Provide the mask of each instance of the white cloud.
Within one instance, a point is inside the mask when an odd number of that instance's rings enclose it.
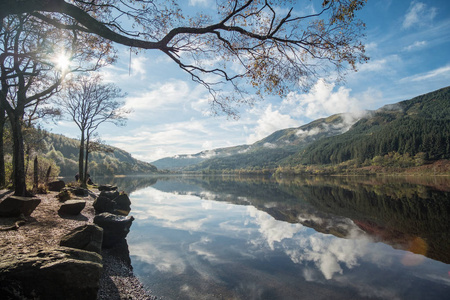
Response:
[[[358,67],[358,72],[356,73],[350,74],[351,77],[360,76],[361,73],[366,72],[378,72],[382,74],[386,74],[388,72],[392,72],[393,66],[399,63],[401,63],[402,59],[399,55],[394,54],[394,55],[385,56],[385,57],[381,59],[371,60],[369,62],[362,64]]]
[[[262,114],[257,123],[254,133],[250,135],[247,139],[247,143],[251,144],[263,138],[276,131],[281,129],[300,126],[300,122],[291,118],[289,115],[280,113],[280,110],[273,110],[271,104],[269,104]]]
[[[155,112],[156,110],[160,111],[162,108],[167,109],[179,109],[181,104],[192,99],[194,91],[190,89],[189,85],[183,81],[171,81],[161,84],[155,84],[150,87],[150,89],[136,96],[126,98],[126,107],[133,109],[135,115],[144,117],[147,121],[148,117],[148,112]]]
[[[134,75],[141,75],[141,79],[143,79],[145,78],[146,70],[145,66],[147,59],[147,58],[143,56],[139,56],[131,59],[131,68],[130,73]]]
[[[277,145],[271,143],[265,142],[267,143],[264,143],[263,147],[271,149],[273,149],[277,148]]]
[[[437,13],[437,9],[434,7],[428,8],[427,5],[421,2],[413,1],[410,6],[404,18],[402,26],[405,29],[407,29],[417,25],[421,26],[422,25],[430,23],[433,20]]]
[[[192,6],[206,6],[208,5],[210,1],[208,0],[189,0],[189,5]]]
[[[423,73],[412,76],[406,77],[400,80],[400,82],[414,82],[423,81],[439,77],[442,79],[445,78],[450,78],[450,65],[446,65],[446,66],[435,69],[428,72]]]
[[[377,43],[372,41],[373,42],[370,42],[366,44],[365,43],[365,48],[366,52],[368,52],[373,51],[378,49],[378,45]]]
[[[362,64],[359,68],[359,72],[366,71],[381,71],[386,69],[387,61],[387,59],[385,58],[383,59],[382,59],[370,61],[368,63]]]
[[[408,51],[413,51],[413,50],[425,47],[427,44],[427,42],[425,41],[417,41],[412,44],[403,48],[405,49],[403,50]]]
[[[179,154],[180,148],[182,148],[186,151],[194,153],[199,151],[205,145],[205,138],[213,134],[207,126],[207,120],[190,120],[188,121],[164,124],[160,124],[156,126],[146,125],[133,129],[119,135],[118,132],[102,135],[109,143],[126,151],[133,153],[133,156],[139,159],[147,161],[153,161],[160,158]],[[222,138],[213,136],[209,144],[211,147]]]
[[[296,133],[297,136],[304,136],[304,137],[308,136],[312,136],[316,135],[321,132],[321,129],[319,127],[315,127],[310,130],[305,131],[301,129],[299,129]]]
[[[289,93],[282,103],[281,111],[289,111],[291,116],[299,117],[306,117],[310,119],[316,119],[329,116],[338,113],[345,113],[362,112],[362,105],[358,99],[350,96],[351,90],[342,86],[335,92],[334,90],[335,84],[328,84],[323,80],[318,80],[312,89],[309,94],[301,94],[293,92]]]
[[[210,149],[214,146],[213,145],[212,141],[204,141],[202,144],[202,149]]]

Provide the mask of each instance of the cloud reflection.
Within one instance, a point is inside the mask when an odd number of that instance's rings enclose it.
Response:
[[[297,237],[296,242],[299,247],[286,250],[286,254],[290,257],[293,262],[301,264],[307,262],[313,262],[327,280],[331,280],[335,274],[343,274],[343,265],[348,269],[351,269],[359,265],[358,260],[366,254],[368,242],[363,240],[357,240],[339,239],[329,235],[324,235],[314,234],[309,236]]]
[[[170,272],[175,274],[179,274],[183,273],[186,268],[185,261],[180,257],[178,252],[174,249],[170,250],[166,249],[163,251],[161,251],[161,245],[156,244],[151,242],[144,242],[140,243],[133,243],[128,246],[130,251],[136,259],[147,264],[152,265],[160,272]]]
[[[261,234],[261,235],[267,242],[270,248],[270,249],[274,250],[274,242],[281,242],[282,240],[291,238],[297,233],[303,230],[303,225],[299,224],[292,224],[275,220],[273,217],[266,213],[258,210],[258,209],[252,206],[248,206],[247,210],[250,217],[254,218],[254,222],[259,226],[258,230]]]
[[[329,280],[338,274],[343,274],[345,268],[351,269],[359,265],[358,260],[366,254],[368,239],[342,239],[329,235],[320,234],[309,230],[301,224],[293,224],[277,220],[267,213],[259,210],[253,206],[235,206],[227,203],[208,200],[203,200],[192,193],[178,194],[162,192],[153,188],[148,188],[132,195],[146,201],[135,201],[137,219],[150,219],[155,223],[166,228],[201,233],[208,231],[210,235],[218,235],[236,238],[247,238],[250,244],[259,247],[259,251],[273,251],[282,249],[289,258],[295,263],[307,266],[313,263],[325,279]],[[174,253],[160,251],[154,246],[150,247],[148,252],[142,249],[149,245],[135,246],[136,251],[133,250],[133,254],[139,256],[141,260],[154,263],[159,271],[174,269],[171,262],[176,261]],[[212,237],[204,234],[199,241],[190,243],[188,249],[192,254],[212,262],[217,262],[226,258],[219,258],[213,247],[208,247]],[[310,281],[318,277],[312,269],[305,269],[304,276],[306,280]],[[238,211],[245,210],[246,219],[241,220]],[[176,265],[183,267],[190,262],[183,261],[177,261]],[[208,199],[220,198],[208,192]],[[350,233],[356,226],[348,224]],[[316,222],[323,223],[320,218],[315,216]],[[361,234],[355,229],[353,235]],[[239,253],[243,257],[250,253]]]
[[[309,235],[301,224],[291,224],[276,220],[268,214],[258,210],[254,207],[248,207],[247,210],[249,214],[259,226],[258,230],[265,241],[271,250],[275,250],[275,242],[279,243],[279,248],[283,249],[294,263],[307,265],[309,262],[313,262],[327,280],[331,280],[335,274],[343,274],[344,268],[351,269],[359,265],[358,260],[367,254],[367,246],[369,242],[364,236],[359,236],[358,239],[340,239],[333,236],[316,233]],[[305,280],[311,281],[314,276],[310,269],[304,272]],[[355,229],[351,234],[354,238],[361,233]],[[319,217],[314,217],[318,223],[323,223]],[[256,245],[259,241],[253,241]]]

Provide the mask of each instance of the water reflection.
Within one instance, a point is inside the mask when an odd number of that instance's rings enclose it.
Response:
[[[329,179],[309,179],[281,180],[229,177],[173,177],[159,179],[150,186],[131,193],[132,213],[136,220],[128,237],[132,262],[136,273],[157,295],[166,299],[362,299],[370,298],[385,299],[446,299],[450,291],[449,262],[449,193],[442,185],[438,188],[405,182],[385,183],[372,179],[364,181]]]

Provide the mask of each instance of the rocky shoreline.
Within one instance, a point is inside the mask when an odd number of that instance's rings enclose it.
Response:
[[[43,297],[39,298],[38,292],[32,291],[25,297],[20,280],[34,281],[52,291],[47,295],[56,295],[53,290],[59,290],[57,283],[64,282],[66,274],[73,278],[67,279],[64,289],[68,291],[75,289],[73,293],[85,293],[83,289],[77,290],[76,281],[79,276],[90,296],[83,299],[157,299],[149,291],[145,289],[133,273],[125,238],[120,242],[109,247],[99,250],[100,255],[94,252],[64,247],[60,245],[62,239],[75,229],[86,227],[99,227],[93,224],[97,214],[93,206],[100,193],[96,190],[91,190],[71,197],[69,206],[79,206],[81,202],[85,203],[78,214],[72,215],[61,209],[63,204],[58,199],[58,192],[35,195],[41,201],[29,216],[13,217],[0,217],[0,294],[6,295],[6,299],[51,299]],[[0,203],[11,195],[11,191],[4,190],[0,192]],[[54,265],[63,266],[59,269]],[[92,288],[95,290],[89,290],[93,281]],[[56,258],[61,262],[55,263]],[[48,272],[53,268],[53,272]]]

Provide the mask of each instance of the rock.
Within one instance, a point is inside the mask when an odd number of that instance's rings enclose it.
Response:
[[[109,185],[100,185],[98,188],[99,191],[113,191],[117,190],[117,186],[113,186],[108,184]]]
[[[41,201],[39,198],[33,197],[9,196],[0,203],[0,217],[18,217],[22,214],[25,216],[30,216],[31,214],[40,203]]]
[[[114,209],[113,214],[123,216],[128,216],[131,210],[131,209],[126,210],[120,209]]]
[[[93,205],[96,214],[101,214],[99,213],[107,212],[112,213],[114,210],[114,204],[112,200],[107,197],[103,196],[98,196],[95,201],[94,199]]]
[[[86,204],[86,201],[84,200],[67,200],[67,201],[63,203],[58,211],[59,214],[76,215],[80,214],[80,213],[84,208]]]
[[[71,191],[74,195],[83,197],[88,196],[88,190],[80,187],[81,188],[73,188]]]
[[[96,214],[101,214],[99,213],[107,212],[119,215],[127,216],[131,210],[130,206],[131,202],[129,198],[126,194],[119,194],[116,192],[112,193],[110,192],[102,192],[96,199],[93,204]],[[117,194],[118,196],[113,199],[109,198]]]
[[[70,247],[83,250],[95,252],[101,254],[102,243],[103,239],[103,229],[99,226],[92,224],[81,226],[74,229],[64,236],[62,238],[60,242],[60,246]]]
[[[131,207],[130,209],[131,202],[129,198],[126,194],[121,194],[113,200],[114,206],[114,212],[117,214],[123,215],[127,216],[131,209]]]
[[[49,192],[50,191],[55,191],[60,192],[65,186],[65,182],[63,180],[59,180],[57,181],[50,182],[47,184]]]
[[[56,197],[60,202],[64,202],[70,199],[71,199],[71,192],[70,194],[69,190],[63,189],[64,190],[60,191]]]
[[[99,196],[103,196],[108,198],[112,200],[119,196],[119,192],[117,191],[102,191]]]
[[[122,239],[121,241],[116,244],[111,248],[107,249],[104,250],[105,255],[112,255],[115,259],[120,261],[126,265],[127,267],[132,268],[130,254],[128,244],[126,239]]]
[[[130,230],[130,228],[134,219],[132,216],[120,216],[105,212],[97,215],[94,218],[94,223],[103,228],[104,231],[103,236],[103,248],[110,248],[122,241],[124,239],[125,239]]]
[[[69,300],[88,299],[96,300],[99,287],[99,281],[102,270],[102,259],[100,255],[96,253],[72,248],[59,247],[51,249],[41,250],[35,253],[29,254],[19,254],[14,257],[9,257],[0,261],[0,295],[2,295],[2,299],[65,299]]]

